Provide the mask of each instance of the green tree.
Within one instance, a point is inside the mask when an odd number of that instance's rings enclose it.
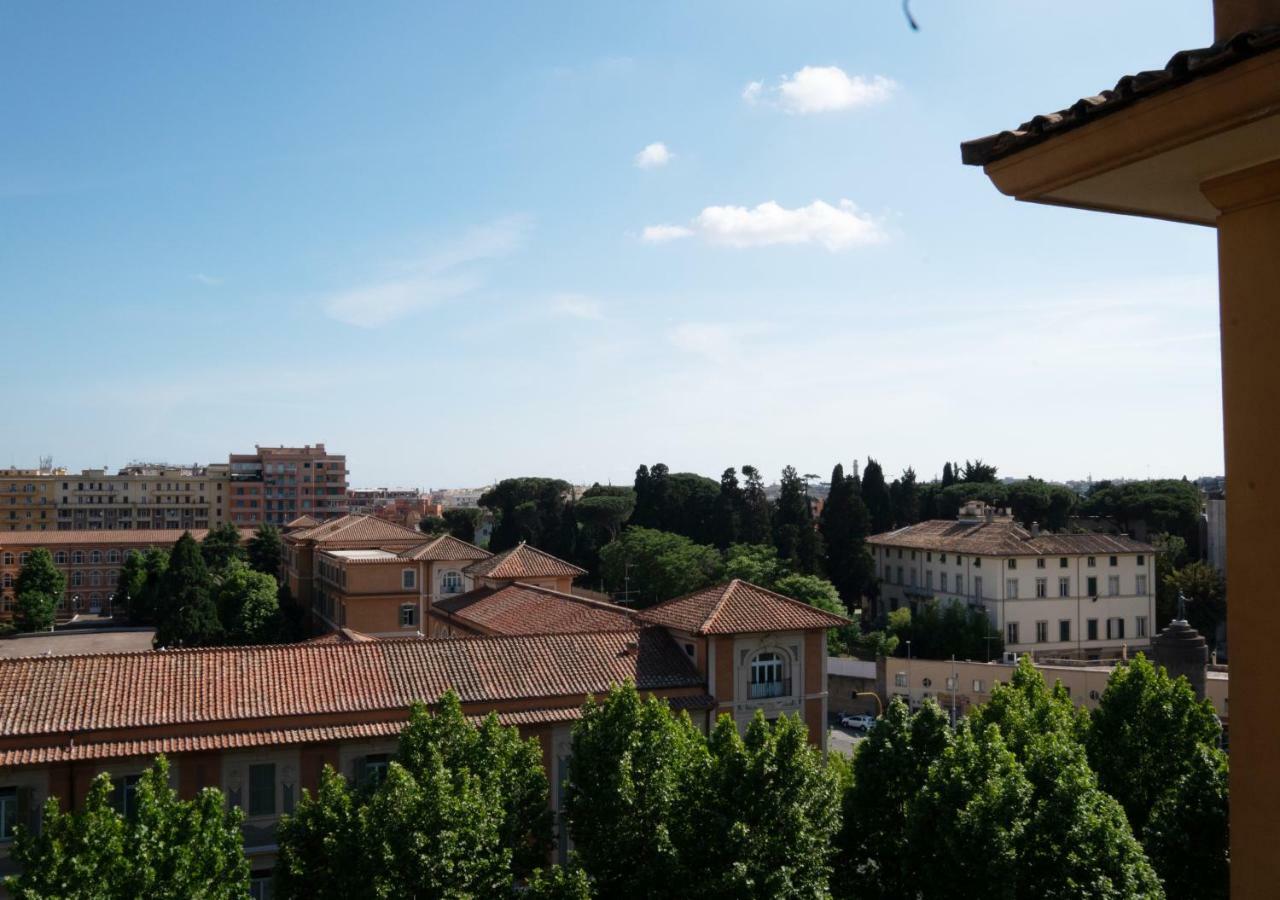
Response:
[[[1199,556],[1199,525],[1201,502],[1198,488],[1184,479],[1154,479],[1116,484],[1101,481],[1089,494],[1082,505],[1084,515],[1109,517],[1117,523],[1121,531],[1132,534],[1141,526],[1151,533],[1166,532],[1177,535],[1185,541],[1193,558]]]
[[[1194,751],[1180,780],[1168,786],[1150,812],[1142,837],[1149,858],[1162,879],[1169,900],[1225,900],[1229,895],[1228,794],[1228,768],[1226,754],[1202,744]]]
[[[183,533],[171,551],[167,568],[160,581],[159,606],[156,610],[157,631],[154,640],[157,646],[171,647],[216,645],[221,639],[222,631],[212,593],[211,579],[199,546],[188,531]]]
[[[771,589],[786,596],[827,612],[846,617],[850,617],[850,612],[841,600],[833,584],[825,579],[812,575],[805,575],[796,573],[781,577],[773,584]],[[856,638],[858,634],[856,626],[852,624],[839,628],[828,629],[828,651],[836,655],[846,652],[850,642]]]
[[[748,545],[744,544],[734,544],[727,550],[724,571],[724,577],[728,579],[740,579],[762,587],[772,589],[779,579],[790,573],[790,569],[779,559],[777,549],[769,544]]]
[[[469,774],[483,779],[500,797],[502,810],[499,831],[503,846],[511,850],[513,875],[522,878],[544,863],[552,846],[551,815],[548,804],[549,786],[542,764],[542,751],[536,738],[521,740],[517,729],[500,725],[495,714],[490,713],[478,727],[470,723],[463,713],[458,695],[450,690],[441,700],[434,715],[425,705],[417,704],[411,709],[409,722],[401,733],[397,759],[415,778],[431,770],[433,758],[439,757],[445,768],[456,776]]]
[[[689,788],[687,804],[691,814],[678,820],[685,828],[678,837],[689,896],[713,898],[808,898],[828,896],[834,838],[840,823],[840,779],[835,769],[828,767],[821,753],[807,742],[807,729],[798,717],[783,716],[772,726],[758,710],[743,739],[733,718],[723,714],[708,739],[708,755],[699,758]]]
[[[131,624],[141,624],[143,620],[139,608],[141,597],[146,585],[147,575],[144,555],[136,550],[131,550],[126,555],[118,577],[114,600],[115,607],[125,611]]]
[[[443,510],[443,518],[449,534],[458,539],[470,543],[474,543],[476,538],[476,532],[483,516],[483,510],[477,507],[455,507]]]
[[[787,466],[782,471],[779,494],[774,508],[773,523],[773,541],[781,558],[796,570],[805,573],[816,573],[822,554],[821,539],[814,526],[806,482],[793,466]]]
[[[943,468],[940,485],[944,489],[954,484],[956,479],[951,462],[945,462]]]
[[[225,641],[236,644],[255,644],[272,642],[279,638],[281,613],[278,598],[278,584],[273,576],[250,568],[241,561],[233,561],[228,567],[216,588],[217,609]]]
[[[498,552],[514,547],[523,540],[549,553],[564,558],[572,557],[576,540],[576,525],[570,500],[572,489],[568,482],[558,479],[539,477],[522,477],[502,480],[483,494],[479,501],[480,507],[491,510],[494,516],[494,527],[490,537],[489,549]]]
[[[980,458],[973,461],[966,460],[962,470],[959,474],[959,480],[970,484],[995,482],[997,475],[997,467],[985,463]]]
[[[1157,628],[1165,626],[1177,616],[1177,582],[1170,577],[1187,562],[1187,542],[1179,536],[1166,533],[1160,533],[1153,536],[1151,542],[1156,551],[1155,555],[1156,609]]]
[[[882,466],[874,459],[869,457],[861,477],[861,497],[867,508],[870,522],[871,534],[879,534],[890,530],[894,523],[894,514],[890,492],[884,478]]]
[[[989,702],[975,709],[970,716],[975,722],[998,727],[1007,746],[1022,759],[1035,736],[1052,733],[1062,734],[1071,742],[1080,743],[1087,734],[1088,717],[1085,711],[1073,702],[1068,691],[1059,681],[1050,690],[1041,673],[1033,664],[1029,656],[1023,654],[1007,684],[995,684]]]
[[[895,516],[895,524],[899,527],[917,523],[921,520],[921,496],[916,474],[913,468],[909,467],[903,471],[900,478],[894,480],[890,485],[890,497]]]
[[[1226,585],[1221,573],[1210,564],[1197,560],[1188,564],[1166,576],[1169,590],[1175,599],[1180,594],[1186,598],[1186,614],[1188,622],[1205,637],[1211,646],[1216,645],[1218,628],[1227,619]]]
[[[734,468],[730,467],[724,470],[721,477],[719,492],[715,502],[713,527],[716,546],[723,551],[738,542],[742,527],[745,499]]]
[[[14,606],[14,617],[17,630],[25,632],[46,631],[53,629],[56,619],[57,599],[52,595],[33,590],[28,590],[17,594]]]
[[[136,784],[136,809],[126,818],[111,807],[112,785],[108,774],[98,775],[81,810],[62,813],[55,797],[45,804],[42,827],[37,833],[20,826],[12,855],[22,870],[7,884],[14,897],[29,900],[49,898],[154,898],[158,900],[249,898],[249,866],[243,851],[239,809],[228,809],[220,791],[207,787],[192,801],[181,801],[169,784],[169,766],[161,755]]]
[[[588,489],[576,503],[574,509],[577,518],[584,528],[596,529],[602,536],[602,544],[616,539],[634,510],[636,501],[634,489],[626,487],[602,486],[597,483]]]
[[[590,900],[594,896],[589,877],[575,862],[568,865],[555,865],[535,871],[528,881],[527,889],[523,895],[524,900]]]
[[[418,525],[418,530],[423,533],[429,535],[438,535],[448,533],[449,527],[445,519],[441,516],[427,515],[420,519]]]
[[[346,780],[327,764],[322,771],[320,785],[315,794],[304,789],[294,812],[281,818],[276,834],[278,852],[273,876],[275,896],[282,898],[306,898],[310,900],[347,900],[364,895],[370,878],[362,851],[360,807]]]
[[[201,551],[207,567],[214,571],[222,571],[234,561],[243,560],[246,556],[239,529],[234,524],[226,523],[209,530],[201,543]]]
[[[837,464],[832,471],[830,491],[820,517],[820,527],[826,551],[826,573],[847,604],[860,607],[863,596],[868,594],[873,578],[874,565],[865,541],[870,529],[870,518],[866,507],[852,478],[846,477],[842,465]]]
[[[843,822],[837,841],[838,857],[832,887],[837,896],[884,900],[915,896],[912,861],[921,856],[913,848],[909,825],[909,807],[919,793],[931,766],[937,761],[952,741],[947,718],[931,700],[913,715],[900,699],[895,699],[858,747],[853,762],[853,782],[842,798]]]
[[[23,564],[14,582],[15,593],[20,595],[29,592],[46,594],[61,598],[66,590],[66,577],[55,565],[51,554],[45,547],[37,547],[32,550]]]
[[[680,535],[633,526],[625,530],[619,539],[605,546],[600,553],[602,574],[613,590],[620,590],[629,585],[634,606],[641,608],[693,591],[712,583],[719,577],[721,569],[720,555],[713,546],[699,545]]]
[[[761,474],[754,466],[744,465],[741,470],[745,481],[743,492],[743,506],[738,539],[741,543],[752,544],[770,543],[773,539],[772,510]]]
[[[682,833],[681,817],[691,813],[686,802],[686,779],[707,753],[704,740],[686,714],[672,716],[665,701],[652,697],[642,701],[633,683],[614,687],[601,703],[589,698],[573,731],[569,778],[565,786],[566,819],[582,865],[601,897],[655,898],[673,896],[679,889],[681,870],[677,836]]]
[[[280,530],[271,524],[262,523],[247,544],[247,557],[249,565],[253,570],[270,575],[278,581],[281,577],[284,549]]]

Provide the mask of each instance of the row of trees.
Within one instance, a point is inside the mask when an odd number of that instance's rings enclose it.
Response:
[[[275,895],[285,898],[521,896],[543,898],[901,898],[1226,898],[1228,891],[1227,764],[1212,709],[1140,656],[1115,671],[1093,715],[1076,708],[1060,684],[1051,690],[1027,660],[955,729],[932,701],[913,714],[896,700],[859,746],[851,765],[839,754],[820,755],[797,717],[770,724],[759,714],[744,733],[726,716],[707,735],[655,698],[642,699],[631,684],[614,687],[602,701],[588,701],[573,733],[561,820],[577,848],[566,866],[543,867],[554,837],[540,745],[489,717],[477,726],[468,721],[455,694],[444,697],[436,714],[415,706],[393,761],[353,783],[327,768],[317,793],[304,791],[298,807],[279,824]],[[65,814],[51,798],[40,834],[20,825],[13,854],[23,870],[7,884],[16,897],[246,897],[248,872],[241,854],[238,810],[227,811],[217,790],[180,802],[168,786],[168,768],[162,759],[138,784],[134,807],[122,815],[107,776],[99,776],[83,809]]]

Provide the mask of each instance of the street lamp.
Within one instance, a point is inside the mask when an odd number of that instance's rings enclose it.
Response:
[[[883,704],[878,693],[872,692],[855,692],[853,696],[855,698],[866,696],[870,696],[875,699],[878,713],[877,712],[878,717],[883,717]]]

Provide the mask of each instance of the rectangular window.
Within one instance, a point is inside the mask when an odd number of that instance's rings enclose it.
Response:
[[[0,788],[0,841],[8,841],[14,839],[16,826],[18,823],[18,800],[17,789],[12,787]]]
[[[897,584],[903,584],[904,580],[903,567],[899,566],[896,571],[897,579]]]
[[[933,574],[932,570],[928,570],[925,574],[926,578],[926,587],[929,591],[933,589]]]
[[[974,596],[980,599],[983,596],[982,591],[982,578],[979,576],[975,576],[973,583],[973,592]]]
[[[364,757],[362,771],[362,783],[376,786],[382,783],[386,776],[390,759],[389,754],[372,754]]]
[[[907,676],[905,672],[896,672],[894,678],[895,686],[902,687],[906,687],[908,683],[907,680]]]
[[[945,689],[949,691],[954,691],[957,687],[957,678],[953,676],[947,676],[945,679]]]
[[[1069,564],[1068,562],[1068,558],[1062,556],[1059,561],[1059,568],[1068,568]]]
[[[1017,622],[1010,622],[1006,624],[1006,645],[1015,645],[1019,643],[1019,628]]]
[[[948,591],[948,573],[944,571],[940,573],[940,586],[942,591]]]
[[[1136,576],[1135,583],[1135,593],[1140,596],[1145,596],[1147,593],[1147,576],[1144,574],[1140,574]]]
[[[1058,640],[1061,642],[1069,642],[1071,639],[1071,620],[1059,620]]]
[[[1145,566],[1145,555],[1138,555],[1136,559],[1137,566]]]
[[[1090,555],[1087,559],[1087,567],[1091,568],[1096,566],[1096,558]]]
[[[1048,641],[1048,621],[1037,621],[1035,626],[1036,630],[1036,643],[1044,643]]]
[[[983,680],[979,679],[974,679],[972,683],[972,689],[974,693],[984,693],[984,684]]]
[[[1122,640],[1124,637],[1124,618],[1109,618],[1107,621],[1107,636],[1109,640]]]
[[[1114,567],[1118,566],[1118,557],[1112,554],[1109,558],[1109,566]]]
[[[1006,597],[1009,599],[1017,599],[1018,595],[1018,579],[1012,578],[1007,580],[1006,585]]]
[[[1036,597],[1042,599],[1047,597],[1047,578],[1036,578],[1035,583]]]
[[[1108,596],[1119,596],[1120,592],[1120,576],[1108,576]]]
[[[1058,578],[1059,596],[1062,597],[1070,597],[1070,578],[1065,576]]]
[[[402,588],[408,590],[416,588],[416,569],[404,569],[402,572]]]
[[[250,816],[268,816],[276,814],[276,768],[274,764],[258,764],[249,766],[249,805],[247,813]]]
[[[932,562],[932,552],[927,550],[926,555],[926,561]]]
[[[405,604],[400,606],[400,623],[401,627],[412,627],[417,625],[417,607],[412,604]]]
[[[917,582],[917,570],[913,568],[908,571],[909,577],[909,583],[912,587],[916,586]]]
[[[955,592],[958,594],[964,594],[964,575],[957,573],[955,584]]]
[[[1096,576],[1089,576],[1087,579],[1087,595],[1091,597],[1098,597],[1098,581]]]
[[[1142,638],[1147,636],[1147,617],[1143,616],[1140,616],[1135,618],[1135,637]]]
[[[944,564],[947,560],[947,556],[945,552],[940,554],[940,561]]]
[[[127,818],[133,815],[136,810],[136,789],[141,777],[140,775],[128,775],[112,779],[111,806],[121,815]]]
[[[1087,619],[1087,640],[1092,641],[1098,640],[1098,619]]]
[[[1037,558],[1036,563],[1036,569],[1044,569],[1046,566],[1046,560],[1043,558]]]
[[[1007,560],[1007,568],[1012,570],[1017,568],[1017,558],[1011,558]]]

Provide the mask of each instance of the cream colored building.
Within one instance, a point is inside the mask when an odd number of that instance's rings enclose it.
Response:
[[[879,616],[904,606],[916,611],[926,602],[956,603],[984,610],[1008,653],[1029,653],[1036,657],[1116,658],[1124,652],[1147,648],[1158,626],[1155,620],[1155,564],[1153,547],[1125,536],[1042,533],[1038,527],[1022,528],[1008,511],[973,502],[964,505],[957,520],[931,520],[869,538],[881,592],[873,613]]]
[[[56,503],[55,478],[66,473],[63,469],[9,469],[0,469],[0,530],[19,531],[38,531],[53,530],[56,526]]]
[[[225,464],[183,467],[160,465],[137,464],[126,466],[113,475],[102,469],[86,469],[77,474],[64,473],[52,478],[57,506],[57,526],[59,530],[194,530],[212,528],[227,521],[226,510],[230,484],[229,467]]]

